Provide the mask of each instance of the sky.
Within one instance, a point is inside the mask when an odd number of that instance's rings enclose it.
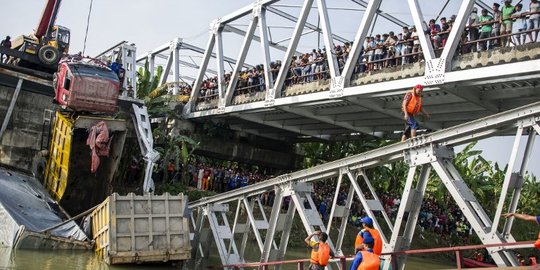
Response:
[[[254,0],[93,0],[85,52],[86,55],[94,56],[124,40],[136,45],[138,55],[147,52],[178,37],[190,44],[204,48],[209,36],[209,25],[213,20],[254,2]],[[0,0],[2,8],[2,24],[0,24],[0,36],[3,40],[6,34],[15,37],[22,34],[31,34],[36,27],[46,0]],[[76,53],[83,50],[86,29],[91,0],[64,0],[61,6],[56,24],[71,28],[71,53]],[[362,8],[348,0],[327,0],[331,25],[333,33],[353,40],[363,13]],[[512,145],[513,137],[499,137],[482,141],[477,144],[476,149],[481,149],[486,159],[503,164],[507,164]],[[461,1],[449,0],[448,5],[442,10],[446,1],[418,0],[426,21],[439,15],[449,17],[458,12]],[[286,46],[293,29],[294,23],[270,14],[268,19],[272,41],[286,40],[280,44]],[[383,0],[380,9],[404,21],[412,23],[412,19],[409,14],[406,0]],[[224,49],[225,55],[233,58],[237,57],[242,38],[230,33],[224,36]],[[318,34],[312,33],[302,37],[298,50],[307,52],[314,48],[323,46]],[[379,17],[371,33],[399,32],[401,28]],[[282,0],[278,9],[294,15],[299,13],[302,0]],[[256,43],[251,45],[247,62],[260,63],[260,45]],[[234,23],[238,28],[246,30],[249,19],[243,18]],[[537,143],[531,161],[540,160],[540,143]],[[313,9],[307,21],[316,25],[318,21],[317,13]],[[282,58],[283,53],[276,50],[270,50],[272,60]],[[200,56],[188,53],[184,56],[195,62],[200,61]],[[540,168],[532,161],[530,168],[536,175],[540,175]],[[188,75],[195,75],[195,70],[180,70]],[[523,0],[524,7],[528,7],[530,0]],[[491,6],[493,1],[484,1]],[[463,148],[457,147],[456,152]]]

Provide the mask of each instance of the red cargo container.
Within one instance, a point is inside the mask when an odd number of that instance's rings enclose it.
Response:
[[[100,65],[81,62],[65,62],[60,64],[58,71],[55,75],[53,86],[55,90],[55,100],[64,108],[69,108],[76,111],[101,112],[115,112],[117,109],[118,98],[120,85],[117,75],[107,67]]]

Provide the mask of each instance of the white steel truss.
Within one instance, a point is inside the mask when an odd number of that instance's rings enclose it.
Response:
[[[136,48],[134,44],[130,44],[126,41],[124,41],[97,55],[95,58],[99,59],[106,63],[115,61],[120,60],[125,70],[124,79],[122,89],[133,90],[133,96],[136,97],[137,95],[137,89],[136,87],[137,83]],[[127,96],[129,92],[125,91],[122,94],[122,96]]]
[[[246,243],[248,237],[254,234],[261,253],[261,262],[282,260],[285,253],[294,216],[297,212],[308,234],[317,229],[332,233],[332,223],[340,224],[336,238],[332,238],[332,249],[338,254],[352,254],[352,247],[344,247],[343,243],[353,196],[358,197],[364,210],[374,219],[374,225],[381,232],[383,241],[383,253],[405,250],[410,246],[430,173],[436,173],[464,215],[483,244],[515,242],[511,234],[512,219],[507,220],[502,231],[498,230],[499,218],[503,210],[515,211],[519,200],[524,174],[527,168],[536,135],[540,133],[540,102],[531,104],[436,132],[360,154],[281,176],[242,188],[202,199],[190,204],[197,233],[201,231],[205,219],[209,221],[224,265],[244,263],[243,251],[239,253],[232,233],[242,233],[242,242]],[[516,129],[516,135],[498,206],[494,218],[488,216],[452,163],[454,156],[453,147],[473,141],[503,134],[507,135]],[[392,220],[385,211],[365,171],[378,166],[383,166],[400,160],[409,165],[409,169],[396,219]],[[311,198],[312,181],[336,179],[334,199],[327,224],[323,223]],[[510,250],[497,248],[487,248],[498,266],[517,266],[517,260]],[[208,209],[219,208],[222,213],[228,209],[228,203],[237,201],[238,208],[231,228],[225,216],[222,221]],[[275,191],[273,207],[264,211],[259,201],[260,194]],[[336,205],[337,194],[344,183],[350,183],[346,205]],[[523,155],[517,155],[523,135],[528,135]],[[396,267],[403,269],[406,257],[394,257]],[[244,224],[239,217],[240,205],[245,209],[248,219]],[[291,197],[289,207],[286,211],[282,210],[284,198]],[[389,269],[392,258],[386,256],[385,269]],[[261,238],[260,230],[266,230],[266,239]],[[511,194],[510,204],[506,206],[507,194]],[[253,209],[255,205],[259,206],[258,212]],[[195,241],[195,246],[203,244]],[[220,243],[227,241],[229,246]]]
[[[348,58],[339,64],[333,50],[334,44],[347,42],[347,38],[334,34],[332,22],[328,12],[329,0],[305,0],[299,5],[294,5],[299,11],[295,16],[281,10],[288,5],[280,5],[280,0],[261,0],[212,22],[208,43],[204,50],[207,54],[216,52],[216,67],[210,65],[210,55],[205,55],[200,62],[192,65],[199,67],[188,104],[184,108],[184,116],[189,119],[203,118],[226,119],[235,118],[241,121],[235,125],[237,130],[257,134],[255,124],[267,125],[277,136],[299,141],[302,137],[333,139],[339,135],[362,134],[381,136],[392,134],[401,129],[399,101],[403,94],[413,86],[420,83],[428,86],[424,92],[436,96],[447,95],[449,104],[456,104],[455,108],[464,106],[474,111],[481,110],[483,116],[524,105],[531,101],[519,100],[521,86],[514,86],[507,98],[495,99],[499,96],[486,90],[498,86],[501,82],[514,81],[518,84],[533,85],[525,90],[530,92],[540,79],[540,74],[534,71],[540,69],[540,61],[537,56],[516,61],[511,59],[489,63],[472,63],[471,68],[464,66],[457,68],[462,60],[455,55],[470,13],[474,6],[485,7],[484,1],[461,0],[455,21],[442,51],[434,50],[430,36],[426,34],[426,22],[418,0],[403,1],[406,12],[410,12],[411,22],[404,22],[382,11],[381,6],[391,0],[350,0],[365,9],[361,15],[353,18],[359,24],[351,44]],[[419,33],[420,58],[424,60],[415,67],[403,67],[403,74],[409,69],[419,69],[412,75],[400,75],[397,71],[385,78],[382,74],[375,74],[378,79],[368,80],[372,74],[356,74],[360,61],[364,56],[363,47],[367,36],[376,24],[379,16],[399,26],[414,25]],[[312,84],[308,83],[300,93],[289,90],[291,86],[287,84],[290,79],[292,57],[299,55],[300,40],[308,32],[318,32],[328,52],[328,80],[321,80],[313,85],[322,84],[316,89],[309,89]],[[260,43],[261,49],[257,59],[249,59],[250,64],[261,63],[264,71],[264,83],[260,87],[262,93],[255,98],[249,98],[239,90],[239,75],[245,66],[250,46],[254,41]],[[240,34],[243,39],[234,63],[228,70],[225,56],[218,57],[223,51],[223,34],[230,32]],[[431,130],[435,130],[472,120],[465,114],[440,115],[421,122],[421,126]],[[373,111],[378,112],[371,122],[357,122],[338,120],[335,114],[344,106],[357,108],[361,111]],[[294,26],[285,43],[276,44],[269,35],[268,25],[275,24],[275,17],[282,20],[295,21]],[[216,98],[210,100],[200,97],[202,83],[207,73],[217,77],[218,86]],[[284,125],[274,121],[264,121],[269,114],[284,111],[300,120],[295,125]],[[318,110],[333,103],[344,104],[335,107],[334,114],[328,115],[317,114]],[[249,20],[246,29],[239,29],[235,23],[238,19]],[[269,72],[271,60],[282,63],[278,71]],[[272,48],[282,51],[278,59],[269,57]],[[309,22],[315,16],[319,19],[317,25]],[[232,77],[226,82],[225,76],[229,71]],[[494,49],[491,53],[498,59]],[[528,95],[538,97],[540,93]],[[360,78],[367,79],[365,84]],[[226,71],[220,72],[225,67]]]

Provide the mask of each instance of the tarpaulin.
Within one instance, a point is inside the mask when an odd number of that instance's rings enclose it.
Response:
[[[110,144],[108,127],[104,121],[100,121],[95,125],[90,128],[90,133],[87,139],[87,145],[90,145],[92,160],[91,165],[91,172],[94,173],[96,172],[98,167],[99,167],[100,161],[99,157],[102,156],[108,157],[109,154]]]

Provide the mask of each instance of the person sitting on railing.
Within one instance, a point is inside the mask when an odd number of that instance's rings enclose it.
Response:
[[[512,34],[513,22],[512,16],[515,12],[515,7],[511,5],[511,0],[505,0],[504,5],[501,10],[501,16],[499,20],[501,26],[500,31],[500,35]],[[503,37],[501,39],[502,48],[510,45],[511,38]]]
[[[294,76],[292,83],[293,84],[295,84],[299,82],[302,75],[302,70],[303,70],[300,64],[300,59],[297,58],[297,56],[293,56],[292,59],[291,63],[290,68]]]
[[[469,17],[468,24],[469,41],[474,41],[478,39],[479,37],[479,30],[477,26],[479,23],[479,19],[480,19],[477,13],[477,9],[478,8],[474,7]],[[478,43],[473,43],[471,49],[474,52],[476,52],[478,48]]]
[[[529,13],[530,15],[528,23],[528,30],[539,29],[540,27],[540,3],[536,0],[531,0],[531,2],[529,6]],[[532,43],[537,41],[539,31],[537,30],[535,33],[534,40],[532,34],[534,32],[529,32],[528,34],[530,42]]]
[[[491,35],[493,29],[492,28],[492,23],[494,19],[491,15],[488,14],[488,10],[486,9],[482,9],[482,11],[481,15],[479,19],[480,24],[482,25],[480,31],[480,40],[485,40],[480,42],[479,43],[479,50],[482,51],[487,50],[489,46],[488,45],[488,41],[483,39],[488,39]]]
[[[515,217],[515,218],[527,221],[535,222],[536,224],[540,224],[540,215],[536,216],[528,215],[529,214],[511,213],[506,213],[502,215],[502,216],[506,218]],[[538,249],[540,249],[540,232],[538,235],[538,238],[534,244],[534,246]]]
[[[500,35],[501,23],[501,19],[502,15],[499,9],[500,5],[498,3],[494,3],[492,9],[493,9],[492,14],[493,12],[493,21],[494,21],[492,25],[491,37],[497,37]],[[490,49],[493,47],[500,47],[500,43],[497,39],[493,39],[491,45],[492,45]]]

